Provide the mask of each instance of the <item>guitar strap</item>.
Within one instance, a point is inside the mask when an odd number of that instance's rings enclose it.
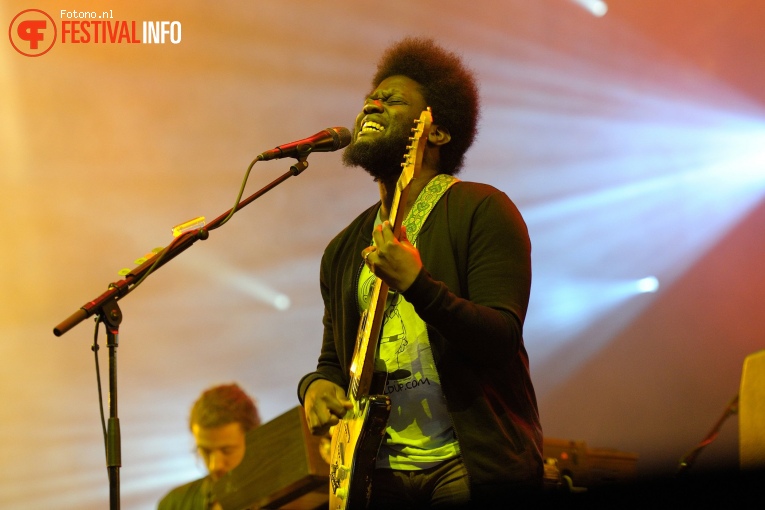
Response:
[[[439,174],[432,178],[418,196],[407,216],[403,221],[403,225],[406,227],[407,237],[412,244],[415,245],[421,228],[433,208],[442,196],[451,186],[460,180],[452,175],[444,174]]]
[[[437,202],[450,187],[460,181],[456,177],[446,174],[438,174],[429,181],[418,196],[402,224],[406,227],[407,239],[415,246],[422,226]],[[362,277],[359,283],[358,300],[360,307],[360,313],[370,305],[369,299],[371,286],[364,286],[367,277]],[[362,268],[362,275],[374,276],[363,263]],[[378,212],[377,222],[380,222],[379,211]],[[396,292],[389,289],[389,295]]]

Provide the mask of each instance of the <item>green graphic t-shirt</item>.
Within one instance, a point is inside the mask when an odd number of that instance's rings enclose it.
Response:
[[[459,446],[455,437],[431,351],[425,323],[417,315],[412,305],[399,294],[391,291],[388,296],[377,357],[385,362],[388,374],[385,392],[391,399],[391,413],[383,443],[378,454],[377,467],[386,467],[405,470],[425,469],[436,465],[459,454]],[[359,302],[363,311],[367,308],[376,277],[364,264],[359,282]],[[378,215],[377,225],[381,222]]]

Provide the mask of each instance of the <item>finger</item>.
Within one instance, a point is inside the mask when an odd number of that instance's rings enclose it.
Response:
[[[383,234],[383,224],[379,224],[373,231],[373,241],[376,246],[382,246],[383,240],[384,239]]]
[[[339,419],[328,407],[322,406],[323,409],[312,412],[308,420],[308,424],[313,434],[321,434],[326,433],[330,426],[336,425],[339,421]]]
[[[365,263],[369,263],[368,259],[369,257],[376,249],[374,246],[370,246],[361,251],[361,255]]]
[[[328,423],[323,425],[319,427],[313,428],[311,430],[312,435],[321,436],[327,436],[332,428],[336,426],[340,422],[336,418],[335,423]]]
[[[344,408],[345,409],[352,409],[354,405],[344,392],[341,391],[337,396],[336,394],[336,396],[338,400]]]
[[[402,243],[411,245],[411,244],[408,239],[405,225],[403,223],[400,228],[400,232],[399,241]]]
[[[309,426],[312,435],[321,436],[323,436],[327,434],[330,428],[330,426],[329,425],[325,425],[321,426],[319,425],[313,426],[309,424]]]
[[[307,422],[311,431],[315,434],[319,433],[323,427],[323,422],[315,411],[310,412],[307,417]]]
[[[393,232],[393,228],[389,220],[387,220],[382,223],[381,227],[381,231],[382,237],[384,242],[388,242],[392,241],[395,237]]]
[[[335,401],[328,405],[327,407],[330,414],[326,421],[330,421],[336,418],[342,418],[345,414],[349,408],[347,404],[339,400],[335,400]]]

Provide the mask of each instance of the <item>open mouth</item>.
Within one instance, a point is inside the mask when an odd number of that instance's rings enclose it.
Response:
[[[372,132],[378,133],[384,131],[384,127],[380,124],[375,122],[369,121],[365,121],[362,125],[360,132],[360,134],[369,133],[374,133]]]

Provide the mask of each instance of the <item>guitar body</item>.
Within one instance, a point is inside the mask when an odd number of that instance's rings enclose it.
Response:
[[[355,403],[354,409],[349,411],[335,428],[332,438],[331,450],[332,454],[329,479],[330,483],[330,493],[329,506],[330,510],[352,510],[367,508],[371,494],[371,483],[378,451],[384,436],[391,409],[390,399],[385,395],[366,396],[360,401]]]
[[[329,510],[362,510],[367,508],[371,497],[373,475],[378,452],[383,440],[391,410],[390,398],[382,394],[387,376],[386,367],[376,367],[377,344],[382,330],[388,287],[381,279],[377,278],[373,287],[368,309],[362,314],[350,369],[350,382],[347,395],[353,406],[333,429],[331,446]],[[389,218],[395,236],[400,239],[400,230],[410,182],[418,177],[426,141],[432,121],[431,113],[429,109],[422,113],[410,138],[411,144],[402,164],[403,169],[396,186]]]

